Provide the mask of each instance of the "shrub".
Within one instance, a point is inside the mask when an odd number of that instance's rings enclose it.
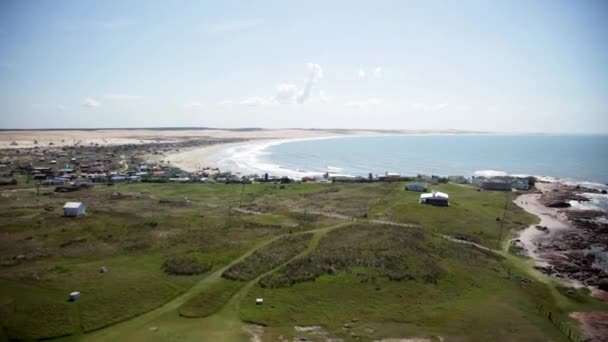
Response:
[[[311,233],[290,235],[277,239],[261,249],[255,252],[240,262],[232,266],[223,273],[222,277],[233,280],[250,280],[278,266],[301,253],[307,248],[309,242],[312,237]]]
[[[202,274],[210,270],[213,266],[199,262],[196,258],[192,257],[174,257],[166,260],[163,264],[163,270],[167,273],[173,275],[191,275]]]

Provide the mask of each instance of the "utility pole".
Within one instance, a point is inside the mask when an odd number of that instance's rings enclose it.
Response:
[[[239,204],[239,208],[242,207],[243,196],[244,194],[245,187],[245,183],[242,183],[242,187],[240,197]]]

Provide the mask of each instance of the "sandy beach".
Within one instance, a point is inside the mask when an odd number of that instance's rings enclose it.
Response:
[[[293,139],[345,134],[371,134],[371,131],[344,130],[338,133],[330,130],[278,129],[237,129],[233,130],[211,129],[186,129],[182,130],[160,129],[128,129],[102,130],[34,130],[12,131],[0,131],[0,148],[24,148],[37,146],[48,146],[51,142],[53,146],[88,145],[92,144],[109,145],[135,144],[161,142],[175,142],[190,139],[204,138],[223,139],[232,139],[236,138],[247,139]]]
[[[556,236],[568,230],[576,229],[568,221],[566,216],[554,208],[547,207],[540,202],[541,193],[527,193],[519,196],[514,202],[518,206],[539,218],[540,222],[527,228],[520,232],[518,238],[521,244],[525,248],[527,255],[541,263],[546,265],[547,260],[543,258],[542,253],[538,251],[538,246],[544,242],[552,240]],[[549,192],[559,184],[555,183],[537,183],[536,186],[541,192]],[[537,226],[546,227],[547,230],[538,229]]]

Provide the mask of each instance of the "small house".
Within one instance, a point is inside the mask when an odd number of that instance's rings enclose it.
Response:
[[[405,186],[407,191],[412,191],[423,192],[427,190],[426,185],[423,183],[411,183]]]
[[[86,207],[83,203],[79,202],[66,202],[63,208],[64,210],[64,216],[67,217],[76,217],[80,216],[85,215],[86,211]]]
[[[452,183],[459,184],[466,184],[469,182],[467,178],[463,176],[458,175],[454,175],[452,176],[448,176],[448,181]]]
[[[519,190],[528,190],[530,189],[530,185],[528,181],[524,179],[515,179],[514,181],[513,179],[512,186],[513,188]]]
[[[492,179],[493,180],[488,180],[481,183],[481,187],[485,190],[506,191],[511,191],[512,187],[510,182],[508,182],[500,180]]]
[[[263,298],[256,298],[256,305],[262,305],[264,302]]]
[[[430,193],[425,193],[420,195],[420,203],[423,204],[428,204],[436,206],[448,206],[449,204],[449,195],[445,193],[436,191],[434,191]]]

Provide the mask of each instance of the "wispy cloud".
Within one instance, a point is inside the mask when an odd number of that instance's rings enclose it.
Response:
[[[308,74],[307,78],[302,88],[294,83],[280,83],[276,88],[276,94],[273,96],[253,96],[240,101],[240,104],[260,106],[265,105],[288,104],[302,104],[310,99],[313,87],[319,80],[323,78],[323,69],[319,64],[313,63],[307,63]]]
[[[275,98],[273,97],[255,96],[252,96],[240,101],[240,104],[250,106],[265,106],[278,104]]]
[[[217,103],[222,106],[228,106],[233,104],[235,102],[231,100],[224,100]]]
[[[443,103],[434,103],[418,102],[410,104],[410,109],[415,111],[430,112],[442,111],[461,112],[466,112],[471,110],[473,108],[467,104]]]
[[[65,106],[61,104],[57,104],[56,107],[56,109],[60,111],[64,111],[66,108]]]
[[[96,100],[92,98],[85,98],[82,103],[83,106],[90,108],[96,108],[101,106],[101,104]]]
[[[385,104],[385,101],[382,99],[374,97],[370,98],[351,101],[345,103],[346,106],[351,107],[359,108],[361,109],[366,108],[373,107]]]
[[[193,100],[184,104],[184,108],[189,109],[200,109],[204,107],[204,106],[200,101],[196,100]]]
[[[303,89],[298,96],[297,101],[299,103],[304,103],[310,96],[313,85],[317,83],[321,79],[323,78],[323,70],[319,64],[312,63],[308,63],[307,65],[309,72],[308,78]]]
[[[212,34],[216,34],[236,32],[240,31],[249,30],[264,24],[264,19],[254,18],[256,19],[246,19],[218,22],[206,25],[204,27],[205,32]]]
[[[383,74],[383,68],[380,66],[375,66],[377,67],[369,68],[369,72],[365,67],[360,67],[357,73],[357,77],[360,79],[364,79],[373,77],[376,78],[381,78]]]
[[[383,68],[380,66],[378,66],[374,68],[374,72],[373,72],[375,77],[378,78],[382,77],[383,73]]]
[[[136,100],[142,98],[139,96],[130,94],[122,93],[110,93],[104,95],[104,98],[110,100]]]
[[[362,68],[359,68],[357,75],[359,79],[363,79],[367,77],[366,71]]]

